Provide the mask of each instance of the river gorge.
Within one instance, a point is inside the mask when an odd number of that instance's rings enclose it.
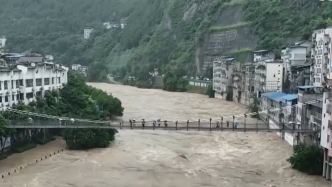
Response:
[[[119,130],[115,141],[108,149],[95,149],[87,151],[64,151],[43,161],[29,165],[22,170],[0,180],[1,187],[134,187],[181,187],[185,186],[196,187],[266,187],[274,185],[278,187],[327,187],[331,184],[321,177],[311,176],[292,170],[286,160],[292,153],[292,147],[282,140],[274,133],[215,132],[157,131],[143,131]],[[203,95],[187,93],[174,93],[151,89],[139,89],[134,87],[101,83],[89,83],[89,85],[102,89],[112,94],[121,100],[125,109],[123,120],[134,119],[144,119],[148,120],[165,119],[170,121],[193,120],[215,118],[237,114],[242,114],[247,111],[245,106],[235,103],[217,99],[210,99]],[[40,158],[47,154],[65,148],[65,143],[59,138],[55,141],[20,154],[15,154],[0,162],[0,173],[3,173]]]

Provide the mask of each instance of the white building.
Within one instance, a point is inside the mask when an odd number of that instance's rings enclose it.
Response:
[[[6,67],[0,67],[0,101],[1,107],[4,107],[4,109],[18,103],[20,101],[27,105],[30,101],[35,101],[37,97],[42,97],[45,93],[45,92],[61,88],[65,84],[67,83],[67,76],[68,68],[57,64],[50,63],[44,62],[46,63],[33,63],[25,64],[21,63],[14,66]]]
[[[89,39],[92,32],[93,32],[93,28],[87,28],[85,29],[84,30],[84,39]]]
[[[254,53],[255,75],[255,81],[254,90],[257,92],[262,92],[260,93],[269,92],[282,91],[283,77],[283,62],[281,61],[275,60],[275,55],[272,53],[268,51],[264,50],[259,50],[261,51],[255,51]]]
[[[332,104],[331,93],[327,92],[325,92],[323,98],[322,122],[321,126],[320,143],[324,150],[324,156],[323,171],[323,175],[327,180],[331,180],[332,178],[332,142],[331,138],[332,132],[332,114],[331,116],[332,110]]]
[[[53,55],[45,55],[45,60],[48,62],[53,62],[54,58]]]
[[[327,79],[329,74],[329,67],[331,60],[331,45],[332,27],[327,27],[329,28],[314,31],[312,35],[312,46],[311,53],[312,63],[311,70],[312,76],[310,77],[310,81],[314,86],[319,87],[325,87],[327,83]]]
[[[226,96],[228,89],[233,89],[232,86],[232,81],[233,81],[232,77],[233,71],[233,67],[232,65],[235,60],[234,58],[224,57],[226,58],[221,58],[216,61],[213,62],[213,89],[215,92],[215,97],[218,98],[223,98],[224,100],[224,96]]]
[[[87,66],[83,66],[79,64],[73,64],[71,68],[71,70],[76,71],[82,74],[86,77],[87,75],[88,67]]]
[[[214,62],[213,63],[213,89],[215,92],[215,97],[218,98],[218,96],[221,97],[221,93],[223,88],[222,87],[221,81],[222,81],[221,77],[222,75],[221,70],[222,72],[222,62],[220,61],[216,61]]]
[[[80,64],[73,64],[71,68],[73,71],[78,71],[81,66]]]
[[[306,61],[307,47],[298,45],[297,47],[296,45],[294,46],[287,47],[281,51],[281,59],[282,59],[284,63],[283,64],[286,72],[290,72],[291,70],[291,66],[302,65],[304,65]]]
[[[0,48],[2,48],[6,46],[6,36],[5,38],[4,36],[0,38]]]

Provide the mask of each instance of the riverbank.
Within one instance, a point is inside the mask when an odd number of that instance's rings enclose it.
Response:
[[[0,175],[4,174],[8,174],[8,171],[14,170],[15,168],[19,168],[24,166],[28,164],[29,163],[35,162],[36,159],[44,158],[45,156],[58,151],[58,150],[65,149],[66,145],[64,140],[62,140],[62,137],[57,137],[56,140],[55,140],[43,145],[38,145],[34,148],[21,153],[16,153],[12,154],[5,159],[0,161]]]

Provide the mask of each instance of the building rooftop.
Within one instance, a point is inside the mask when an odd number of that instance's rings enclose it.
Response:
[[[280,92],[269,92],[267,93],[263,93],[262,95],[263,97],[267,97],[269,99],[274,100],[275,99],[283,96],[287,94]]]
[[[308,47],[297,45],[293,46],[288,47],[290,48],[306,48]]]
[[[266,50],[257,50],[259,51],[254,51],[254,53],[268,53],[270,51]]]
[[[305,85],[303,86],[298,86],[299,89],[311,89],[316,87],[312,85]]]
[[[296,94],[287,94],[285,95],[275,99],[277,101],[290,101],[298,99],[298,95]]]

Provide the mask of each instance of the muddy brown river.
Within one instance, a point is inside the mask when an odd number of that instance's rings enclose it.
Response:
[[[0,162],[0,173],[4,173],[27,163],[34,163],[17,172],[0,180],[0,187],[141,187],[262,187],[274,185],[278,187],[327,187],[331,184],[321,177],[309,176],[296,171],[292,170],[286,160],[292,152],[292,148],[273,133],[214,132],[158,131],[142,131],[120,130],[113,145],[106,149],[96,149],[88,151],[64,151],[41,162],[35,163],[33,161],[64,147],[64,142],[60,139],[21,154],[16,154]],[[160,90],[142,89],[127,86],[98,83],[89,83],[91,85],[111,93],[121,100],[125,109],[124,120],[131,118],[153,120],[157,119],[178,120],[195,120],[243,113],[247,109],[243,106],[235,103],[214,99],[210,99],[202,95],[186,93],[173,93]]]

